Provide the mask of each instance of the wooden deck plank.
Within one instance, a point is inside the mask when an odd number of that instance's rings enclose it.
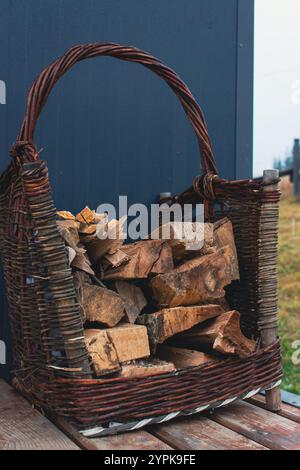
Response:
[[[85,438],[78,430],[65,420],[53,414],[49,418],[68,436],[82,449],[89,450],[173,450],[170,446],[144,430],[125,433],[115,436],[110,436],[98,438]]]
[[[157,437],[145,431],[134,431],[114,436],[110,436],[99,438],[94,438],[95,444],[98,450],[146,450],[144,451],[153,450],[172,450],[168,443],[164,442]]]
[[[209,418],[218,423],[263,445],[274,450],[300,450],[300,424],[295,422],[246,402],[239,401],[227,407],[219,408],[209,414]]]
[[[167,424],[151,426],[148,430],[160,439],[166,442],[174,448],[181,450],[268,450],[264,446],[257,443],[203,416],[198,416],[175,420]]]
[[[284,403],[282,403],[282,409],[278,412],[275,413],[293,421],[300,423],[300,409],[291,405]],[[265,401],[265,397],[262,395],[257,395],[247,400],[248,402],[261,408],[266,409]]]
[[[29,403],[4,381],[0,379],[0,450],[79,450],[78,446],[75,444],[40,413],[31,407]]]

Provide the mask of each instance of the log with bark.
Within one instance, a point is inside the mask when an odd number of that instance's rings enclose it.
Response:
[[[203,351],[216,351],[219,353],[227,355],[236,355],[240,357],[245,357],[254,352],[256,348],[256,342],[245,337],[241,331],[240,326],[240,313],[234,310],[222,314],[216,318],[203,325],[198,325],[188,331],[178,335],[171,340],[172,344],[192,348]]]
[[[155,353],[157,345],[162,343],[177,333],[190,329],[195,325],[221,314],[223,310],[219,305],[203,305],[201,306],[166,308],[154,313],[141,315],[137,319],[137,323],[142,324],[147,326],[148,333],[151,350],[152,353]]]
[[[230,247],[226,246],[215,253],[208,255],[198,257],[184,263],[177,268],[165,274],[158,275],[151,280],[150,285],[152,289],[154,298],[158,305],[172,307],[183,305],[192,305],[212,299],[217,298],[221,298],[225,296],[224,287],[230,283],[233,277],[232,254]]]

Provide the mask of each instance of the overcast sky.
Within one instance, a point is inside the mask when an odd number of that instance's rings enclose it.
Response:
[[[300,0],[255,0],[255,58],[254,73],[255,77],[254,84],[254,176],[260,175],[263,169],[272,167],[274,157],[284,156],[291,150],[294,138],[300,137]]]

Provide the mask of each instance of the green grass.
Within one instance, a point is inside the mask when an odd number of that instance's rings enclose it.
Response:
[[[300,202],[292,198],[284,198],[281,202],[280,212],[279,235],[279,265],[278,269],[279,279],[279,332],[281,340],[284,373],[283,388],[288,391],[300,394],[300,365],[293,364],[292,360],[292,356],[295,351],[292,347],[293,342],[300,339]]]

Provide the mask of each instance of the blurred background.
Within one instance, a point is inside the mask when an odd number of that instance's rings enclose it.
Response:
[[[254,137],[253,172],[254,176],[260,176],[265,168],[270,167],[279,168],[282,179],[281,183],[282,199],[280,213],[279,248],[279,287],[280,333],[282,342],[283,360],[285,372],[283,388],[289,391],[300,394],[300,369],[299,360],[300,334],[300,189],[299,160],[300,114],[300,56],[299,52],[300,34],[299,24],[300,6],[299,0],[255,0],[254,94]]]

